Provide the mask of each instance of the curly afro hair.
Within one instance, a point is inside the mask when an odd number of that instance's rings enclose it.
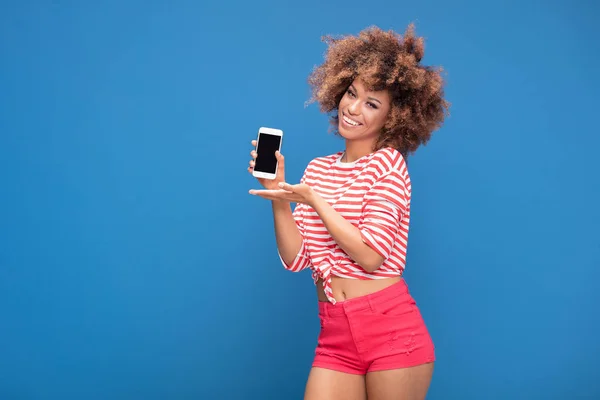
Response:
[[[374,151],[386,147],[395,148],[405,156],[416,151],[419,146],[428,142],[433,132],[441,126],[449,108],[449,104],[444,98],[442,69],[421,65],[421,60],[424,54],[424,39],[414,35],[414,25],[410,24],[403,36],[393,31],[384,31],[374,26],[361,31],[358,36],[345,36],[339,37],[325,36],[321,39],[328,45],[324,63],[314,68],[308,79],[313,94],[309,102],[319,102],[321,112],[332,113],[330,119],[334,133],[339,134],[337,109],[340,101],[350,84],[359,76],[369,90],[377,91],[386,89],[390,92],[391,106],[387,121],[375,144]]]

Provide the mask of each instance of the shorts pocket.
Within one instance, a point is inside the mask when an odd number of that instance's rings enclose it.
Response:
[[[385,302],[371,302],[370,307],[373,314],[381,316],[396,317],[400,317],[408,315],[414,313],[417,308],[415,300],[409,295],[405,295],[397,298],[391,299]]]
[[[327,318],[324,314],[320,313],[318,315],[320,323],[321,331],[325,326],[325,325]]]

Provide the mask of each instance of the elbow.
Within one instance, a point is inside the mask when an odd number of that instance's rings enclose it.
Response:
[[[386,258],[372,247],[366,243],[363,242],[363,246],[360,253],[355,261],[368,273],[372,273],[381,267],[384,262]]]
[[[369,257],[369,258],[364,260],[364,261],[359,263],[359,264],[366,272],[371,273],[375,272],[375,271],[381,267],[384,261],[384,258],[378,254],[375,256]]]
[[[298,257],[291,257],[293,258],[288,257],[284,257],[280,255],[280,258],[284,266],[284,268],[289,269],[293,269],[294,263],[295,265],[296,259]]]
[[[298,272],[304,269],[304,258],[300,256],[296,256],[296,257],[288,259],[284,259],[283,257],[280,257],[281,260],[284,268],[289,271],[294,272]]]
[[[355,262],[363,268],[368,273],[373,273],[381,267],[389,255],[389,250],[385,244],[378,241],[373,238],[373,235],[367,232],[360,231],[360,237],[362,244],[356,255]]]
[[[369,273],[373,273],[378,269],[381,267],[382,263],[368,264],[364,264],[364,263],[360,265],[365,271]]]
[[[298,265],[299,260],[300,256],[299,255],[295,255],[287,254],[285,255],[278,251],[279,258],[284,268],[289,271],[296,272],[299,270]]]

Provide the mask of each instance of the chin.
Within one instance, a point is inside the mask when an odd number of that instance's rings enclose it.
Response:
[[[358,139],[364,136],[364,132],[360,131],[361,132],[352,131],[354,130],[349,130],[340,124],[338,124],[338,134],[345,139]]]
[[[351,139],[353,135],[352,135],[343,127],[342,127],[340,123],[338,126],[338,134],[345,139]]]

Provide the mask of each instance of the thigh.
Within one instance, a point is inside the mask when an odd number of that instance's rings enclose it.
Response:
[[[323,368],[313,367],[310,372],[306,387],[304,400],[366,400],[365,376],[345,373]]]
[[[369,400],[425,400],[432,377],[434,362],[412,367],[390,370],[386,370],[370,372],[366,375],[366,386]]]

